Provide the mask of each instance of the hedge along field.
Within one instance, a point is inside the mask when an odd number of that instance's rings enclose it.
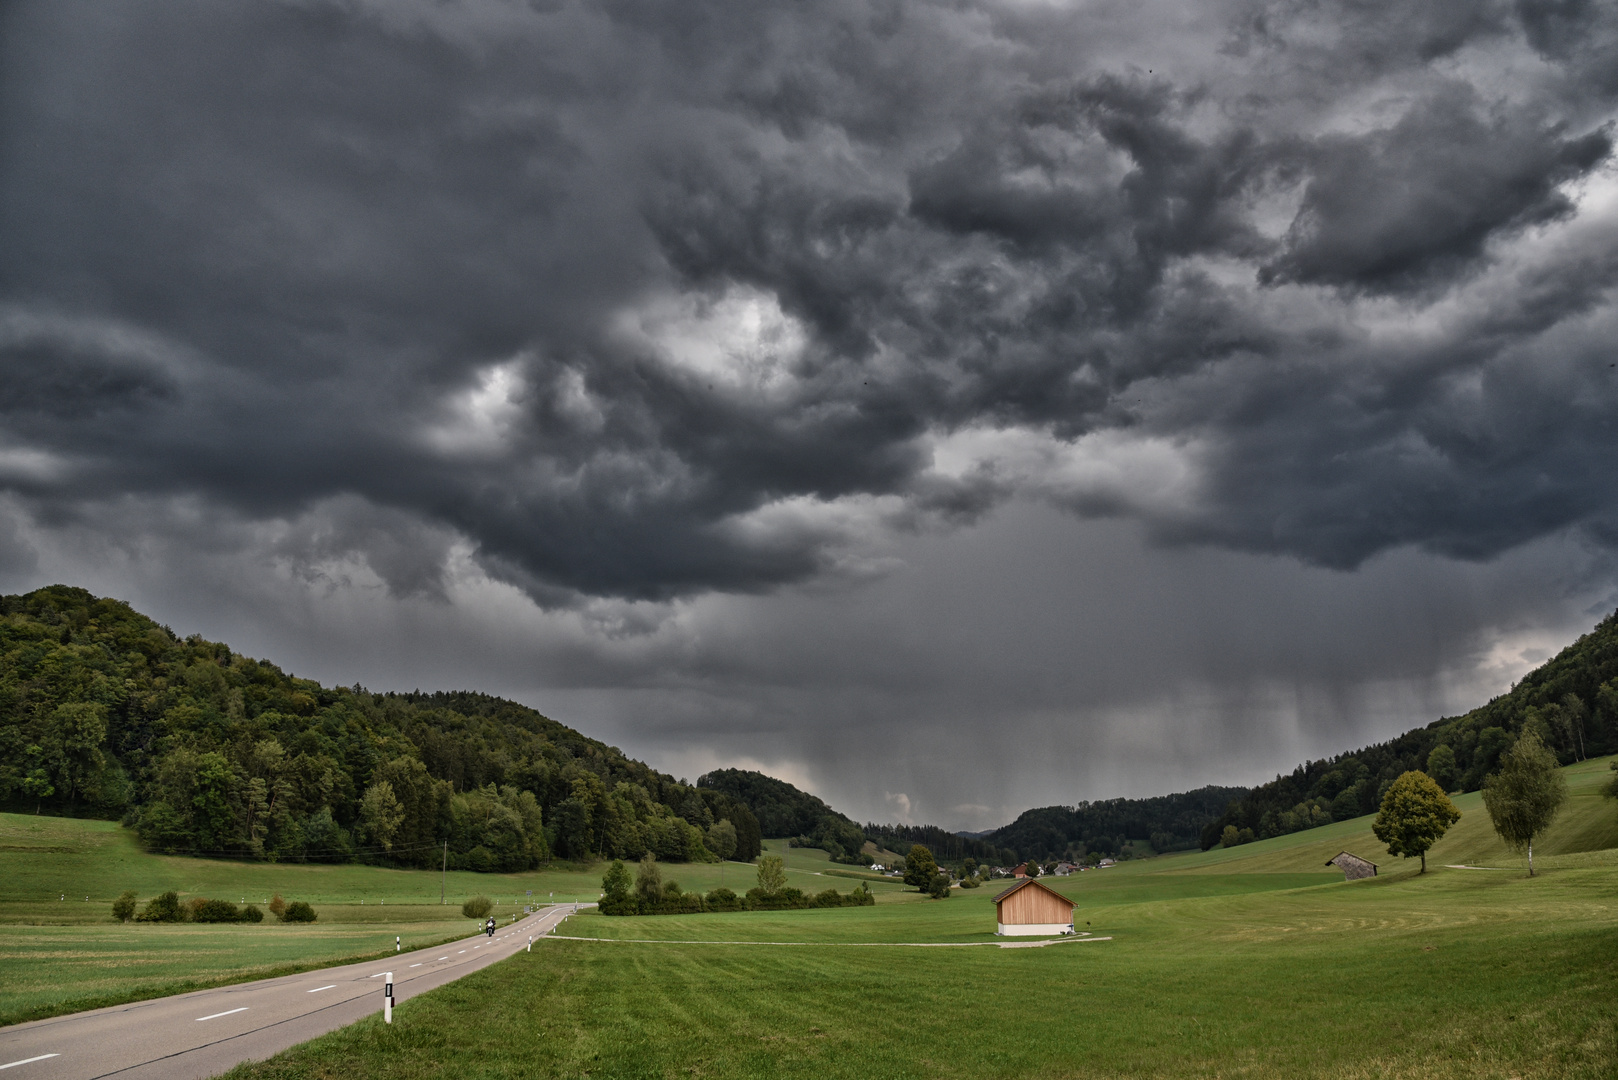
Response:
[[[318,967],[392,951],[395,934],[407,948],[441,942],[474,930],[459,912],[464,898],[483,894],[495,901],[494,913],[504,921],[528,902],[559,902],[596,900],[605,864],[557,868],[514,875],[450,872],[446,879],[446,905],[439,905],[439,873],[353,865],[241,862],[155,855],[142,851],[133,832],[112,822],[0,813],[0,1024]],[[311,902],[320,917],[312,926],[279,925],[269,917],[259,925],[120,925],[111,918],[111,901],[126,889],[135,890],[141,903],[172,888],[185,900],[198,896],[264,906],[272,894]],[[755,868],[745,864],[668,864],[664,874],[693,889],[753,884]],[[789,880],[801,887],[851,884],[836,877],[815,876],[831,865],[823,851],[791,849]],[[873,883],[873,889],[891,901],[900,895],[896,884]]]
[[[1601,867],[1547,870],[1542,876],[1403,867],[1371,881],[1349,883],[1314,874],[1188,874],[1169,868],[1176,860],[1136,863],[1054,883],[1079,901],[1076,919],[1106,941],[1001,949],[994,944],[990,889],[941,901],[822,911],[621,918],[581,913],[558,931],[574,937],[659,938],[659,942],[554,940],[398,1008],[391,1029],[372,1019],[230,1074],[236,1080],[287,1080],[312,1076],[382,1078],[515,1077],[1142,1077],[1609,1077],[1618,1053],[1618,857]],[[860,947],[855,941],[991,941],[962,948]],[[723,944],[746,940],[811,942],[805,945]]]

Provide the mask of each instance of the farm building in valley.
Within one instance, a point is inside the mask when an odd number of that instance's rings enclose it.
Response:
[[[1355,880],[1377,876],[1377,864],[1371,862],[1344,850],[1326,862],[1326,866],[1336,866],[1344,872],[1346,880]]]
[[[1033,878],[1023,878],[1020,882],[993,898],[997,909],[997,934],[1019,936],[1067,934],[1073,933],[1073,902]]]

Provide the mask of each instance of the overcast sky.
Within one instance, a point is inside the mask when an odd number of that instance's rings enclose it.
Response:
[[[464,0],[220,3],[14,0],[0,7],[0,590],[73,582],[321,681],[390,689],[475,688],[511,696],[680,776],[725,764],[760,768],[811,789],[858,818],[989,828],[1031,806],[1253,781],[1481,703],[1618,605],[1618,167],[1618,5],[1594,2],[917,2],[913,0]]]

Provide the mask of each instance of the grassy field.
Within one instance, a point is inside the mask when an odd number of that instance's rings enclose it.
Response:
[[[992,888],[860,909],[621,919],[581,913],[558,933],[612,941],[557,940],[400,1007],[392,1028],[369,1020],[230,1075],[236,1080],[299,1078],[598,1077],[1286,1077],[1514,1078],[1613,1077],[1618,1059],[1618,849],[1591,846],[1618,833],[1618,808],[1592,795],[1608,774],[1603,760],[1568,770],[1575,797],[1536,861],[1544,873],[1533,879],[1494,841],[1474,796],[1460,801],[1466,815],[1420,877],[1413,862],[1386,859],[1361,820],[1232,849],[1135,862],[1054,882],[1077,902],[1076,921],[1106,941],[1004,949],[995,946]],[[1320,864],[1345,846],[1384,864],[1381,877],[1351,884]],[[986,943],[966,948],[884,947],[887,942]],[[1505,869],[1447,870],[1445,862]]]
[[[407,948],[441,942],[472,931],[458,909],[465,897],[484,893],[497,901],[496,914],[508,916],[529,902],[595,900],[603,867],[561,868],[520,875],[448,874],[443,883],[447,904],[439,904],[440,874],[357,866],[244,863],[151,855],[141,851],[130,831],[108,822],[0,813],[0,1024],[312,968],[392,951],[396,934]],[[125,889],[134,889],[143,900],[164,891],[264,905],[272,894],[312,902],[321,918],[314,925],[186,925],[118,924],[110,917],[110,901]],[[754,882],[752,867],[733,865],[669,865],[665,874],[704,892],[723,882],[742,892]],[[845,892],[856,883],[818,875],[832,867],[822,851],[788,851],[790,881],[813,892],[833,885]],[[900,896],[897,884],[879,883],[872,886],[891,900]]]
[[[1499,846],[1475,795],[1458,798],[1464,816],[1418,877],[1415,862],[1387,858],[1362,819],[1230,849],[1137,861],[1052,882],[1076,901],[1079,928],[1110,940],[1002,950],[994,936],[993,887],[960,892],[942,903],[878,882],[879,904],[868,908],[619,919],[582,913],[558,933],[607,941],[556,940],[399,1007],[393,1027],[367,1021],[236,1073],[237,1080],[301,1077],[972,1077],[1613,1077],[1618,1056],[1618,807],[1595,793],[1610,774],[1603,760],[1567,769],[1573,800],[1535,857],[1542,876],[1527,879],[1521,858]],[[450,875],[448,908],[437,905],[436,875],[369,868],[248,865],[144,856],[123,831],[104,823],[0,817],[0,1014],[12,1019],[96,998],[135,997],[389,948],[394,932],[423,943],[466,931],[455,904],[474,891],[502,899],[510,912],[526,895],[593,898],[601,866],[512,876]],[[315,926],[119,926],[106,917],[107,902],[124,887],[262,900],[272,890],[313,901],[323,916]],[[819,852],[791,849],[789,880],[807,890],[851,886]],[[687,889],[750,885],[750,867],[665,866]],[[1348,884],[1323,862],[1344,847],[1383,864],[1378,879]],[[910,948],[916,942],[976,947]]]

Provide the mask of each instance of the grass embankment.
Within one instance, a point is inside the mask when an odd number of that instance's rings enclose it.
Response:
[[[557,868],[516,876],[450,872],[444,880],[445,905],[439,904],[440,874],[430,871],[401,871],[367,866],[248,863],[150,855],[139,848],[132,833],[111,822],[0,813],[0,1025],[312,968],[390,953],[397,934],[407,949],[433,944],[473,931],[458,909],[463,898],[481,893],[496,900],[495,914],[507,918],[529,901],[594,901],[603,867]],[[164,891],[264,905],[273,893],[313,903],[320,917],[314,925],[187,925],[117,924],[110,916],[111,901],[125,889],[134,889],[143,901]],[[734,863],[723,866],[669,864],[663,871],[686,887],[707,891],[723,883],[744,892],[754,881],[752,868]],[[831,865],[821,851],[789,851],[789,880],[810,892],[836,883],[813,875]]]
[[[230,1075],[236,1080],[340,1076],[394,1080],[519,1076],[674,1077],[1286,1077],[1531,1078],[1610,1077],[1618,1051],[1618,852],[1586,846],[1618,831],[1618,809],[1592,796],[1606,774],[1604,760],[1568,770],[1574,798],[1535,862],[1544,872],[1533,880],[1486,835],[1486,814],[1468,814],[1422,877],[1413,862],[1385,858],[1362,820],[1237,848],[1131,863],[1052,882],[1078,902],[1076,919],[1111,941],[1032,948],[871,948],[853,943],[893,941],[993,942],[993,889],[863,909],[615,919],[585,913],[569,920],[560,933],[585,937],[661,939],[660,943],[553,941],[400,1007],[391,1028],[371,1019]],[[1379,878],[1351,884],[1320,864],[1345,846],[1384,864]],[[1511,868],[1486,871],[1444,869],[1444,861]],[[731,945],[724,941],[810,942],[799,946]]]

